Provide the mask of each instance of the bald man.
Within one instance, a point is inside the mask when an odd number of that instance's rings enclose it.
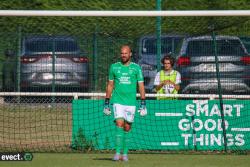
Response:
[[[116,125],[116,153],[112,160],[119,161],[120,159],[124,161],[128,161],[128,154],[130,139],[130,134],[131,126],[133,122],[136,109],[136,92],[138,84],[141,99],[140,104],[139,111],[141,116],[147,115],[146,105],[145,101],[145,97],[144,80],[141,68],[138,64],[131,62],[131,57],[132,55],[130,47],[128,45],[124,45],[121,47],[121,51],[120,55],[121,61],[116,63],[112,64],[109,71],[109,79],[106,90],[106,96],[105,100],[104,113],[107,115],[111,115],[110,104],[110,98],[113,104],[113,108]],[[123,151],[122,157],[121,155],[121,151]],[[111,97],[112,93],[112,99]]]

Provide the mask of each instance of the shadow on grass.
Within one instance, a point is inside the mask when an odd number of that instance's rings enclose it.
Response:
[[[112,158],[93,158],[93,160],[98,160],[96,161],[100,160],[109,161],[113,161]]]

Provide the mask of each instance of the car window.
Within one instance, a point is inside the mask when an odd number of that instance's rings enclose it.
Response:
[[[188,44],[187,51],[187,55],[190,56],[201,56],[199,55],[205,56],[209,56],[214,55],[214,46],[213,41],[209,40],[197,40],[193,41],[190,41]],[[237,55],[241,56],[244,55],[244,50],[242,47],[242,45],[239,40],[233,40],[224,39],[220,40],[216,40],[217,44],[217,54],[220,55],[227,56]]]
[[[181,41],[181,38],[174,38],[170,37],[168,38],[162,38],[161,41],[161,51],[164,55],[164,53],[168,53],[170,52],[174,53],[177,47]],[[154,56],[157,52],[157,39],[153,38],[147,38],[143,40],[142,54],[154,54]]]
[[[55,46],[55,50],[59,52],[67,52],[78,51],[79,48],[78,47],[77,43],[74,41],[56,41]]]
[[[53,50],[53,46],[51,41],[26,41],[25,44],[25,52],[49,52]]]
[[[242,37],[240,38],[246,48],[249,54],[250,52],[250,38],[248,37]]]
[[[26,41],[25,46],[25,52],[53,52],[53,41],[49,40],[42,40],[40,41]],[[77,51],[80,49],[75,41],[69,41],[65,40],[67,41],[55,41],[55,51],[58,52],[70,52]]]

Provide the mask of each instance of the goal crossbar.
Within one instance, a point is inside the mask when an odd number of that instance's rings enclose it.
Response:
[[[144,16],[150,17],[163,16],[174,16],[172,17],[179,16],[250,16],[250,10],[187,10],[183,11],[179,10],[171,11],[81,11],[75,10],[73,11],[67,10],[18,10],[0,10],[0,16],[69,16],[67,17],[78,16],[105,17],[107,16],[112,17],[112,16],[116,17],[116,16],[120,17],[125,16],[123,17]]]

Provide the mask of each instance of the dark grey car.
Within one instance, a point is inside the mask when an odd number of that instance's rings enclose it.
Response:
[[[82,55],[80,50],[79,45],[76,39],[70,36],[26,36],[22,41],[22,48],[20,68],[20,87],[21,91],[51,91],[53,84],[56,91],[87,91],[89,87],[88,77],[89,73],[88,68],[88,58]]]
[[[218,84],[216,74],[216,68],[214,46],[211,36],[201,36],[197,37],[192,37],[184,39],[180,53],[177,62],[177,70],[181,73],[182,81],[181,88],[183,93],[218,93]],[[244,94],[249,93],[250,89],[250,57],[246,49],[241,41],[238,37],[230,36],[216,36],[218,62],[219,70],[219,74],[221,83],[222,93],[227,94]]]
[[[143,74],[144,76],[145,84],[145,88],[147,92],[152,92],[152,91],[154,87],[154,79],[157,73],[157,39],[155,35],[150,35],[146,36],[142,36],[139,41],[139,60],[138,62],[142,69]],[[179,35],[167,34],[166,34],[161,36],[161,50],[162,56],[170,52],[174,54],[178,50],[177,48],[181,46],[182,38],[183,40],[184,36]]]

